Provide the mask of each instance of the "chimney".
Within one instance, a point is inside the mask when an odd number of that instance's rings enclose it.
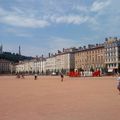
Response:
[[[108,38],[105,38],[106,43],[108,40]]]
[[[100,44],[96,44],[96,47],[100,46],[98,45]]]
[[[64,53],[64,49],[63,47],[63,51]]]
[[[86,46],[83,46],[84,49],[86,49]]]
[[[109,37],[110,41],[112,38],[113,37]]]
[[[117,40],[117,37],[114,37],[115,40]]]
[[[79,50],[82,50],[82,47],[80,45]]]
[[[91,47],[90,43],[89,45],[88,43],[88,49],[92,48]]]
[[[59,51],[58,49],[58,53],[61,53],[60,49]]]
[[[51,54],[49,52],[48,56],[50,59]]]
[[[37,54],[36,56],[36,60],[40,59],[39,58]]]

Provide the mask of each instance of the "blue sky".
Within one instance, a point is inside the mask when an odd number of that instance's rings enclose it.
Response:
[[[100,43],[104,42],[105,37],[116,37],[120,38],[120,10],[119,6],[120,4],[120,0],[0,0],[0,43],[2,43],[4,47],[4,51],[18,52],[18,47],[20,44],[23,55],[34,56],[43,54],[47,55],[49,51],[55,53],[58,49],[62,51],[62,48],[77,47],[94,43],[92,44]]]

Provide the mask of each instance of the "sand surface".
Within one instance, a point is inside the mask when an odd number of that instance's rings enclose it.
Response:
[[[120,96],[116,88],[116,77],[91,77],[73,78],[65,77],[63,82],[60,81],[60,77],[58,76],[47,76],[39,77],[38,80],[34,80],[34,76],[26,76],[25,79],[18,79],[14,76],[0,76],[0,120],[120,120]]]

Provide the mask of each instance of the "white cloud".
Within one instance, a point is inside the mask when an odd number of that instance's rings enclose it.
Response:
[[[37,28],[41,28],[49,26],[51,22],[53,23],[60,24],[58,23],[73,24],[81,24],[87,21],[88,19],[88,17],[86,16],[76,15],[72,14],[71,16],[71,14],[67,15],[61,15],[57,14],[59,15],[53,14],[52,16],[48,15],[48,16],[46,15],[42,16],[38,15],[36,18],[34,15],[32,15],[34,12],[32,14],[26,15],[26,13],[20,9],[15,7],[13,7],[13,11],[9,11],[11,12],[5,10],[1,8],[0,9],[0,22],[6,24],[19,27]]]
[[[51,25],[52,24],[70,24],[79,25],[83,23],[89,24],[93,30],[92,26],[96,28],[100,27],[99,25],[100,19],[101,21],[100,15],[102,14],[98,14],[102,11],[107,12],[104,10],[106,10],[105,8],[109,6],[112,0],[94,0],[94,1],[91,6],[86,4],[82,4],[81,0],[73,1],[74,0],[66,1],[62,0],[58,2],[57,0],[52,1],[46,0],[40,0],[42,1],[36,0],[37,1],[35,2],[40,4],[40,7],[37,6],[35,10],[35,4],[34,0],[28,0],[24,2],[19,0],[21,4],[25,3],[25,6],[10,6],[10,11],[0,8],[0,22],[6,24],[19,27],[36,28],[43,28]],[[25,7],[27,3],[32,3],[33,4],[33,8],[31,5],[31,4],[29,6]]]
[[[42,28],[48,26],[49,26],[49,22],[48,21],[37,18],[26,16],[23,15],[23,16],[13,12],[5,11],[4,9],[0,9],[0,22],[3,23],[14,26],[21,27],[36,28]]]
[[[24,14],[24,11],[21,9],[17,7],[13,7],[11,8],[14,12],[15,13],[20,14]]]
[[[72,9],[78,11],[87,13],[85,12],[88,12],[88,7],[86,6],[78,5],[74,5]]]
[[[9,15],[11,16],[6,16],[1,19],[0,21],[6,23],[10,25],[22,27],[27,27],[34,28],[41,27],[45,27],[49,25],[50,24],[46,21],[32,18],[28,18],[19,16]]]
[[[110,4],[110,0],[106,0],[108,1],[97,1],[93,2],[92,6],[91,7],[91,11],[94,12],[98,12],[102,10]]]
[[[50,19],[54,24],[54,22],[57,23],[61,23],[74,24],[81,24],[87,21],[88,19],[88,17],[86,16],[72,15],[67,15],[63,16],[51,16]]]

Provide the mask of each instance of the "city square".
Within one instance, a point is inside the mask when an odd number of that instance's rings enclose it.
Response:
[[[0,120],[119,120],[120,118],[120,42],[120,8],[119,10],[120,0],[0,0]]]
[[[108,120],[119,120],[120,114],[119,115],[120,107],[120,95],[118,94],[117,85],[117,81],[115,76],[95,77],[71,77],[65,76],[63,82],[61,82],[61,80],[60,76],[38,76],[38,80],[34,80],[34,76],[25,76],[25,78],[24,79],[20,78],[19,79],[14,76],[0,76],[0,120],[55,120]]]

